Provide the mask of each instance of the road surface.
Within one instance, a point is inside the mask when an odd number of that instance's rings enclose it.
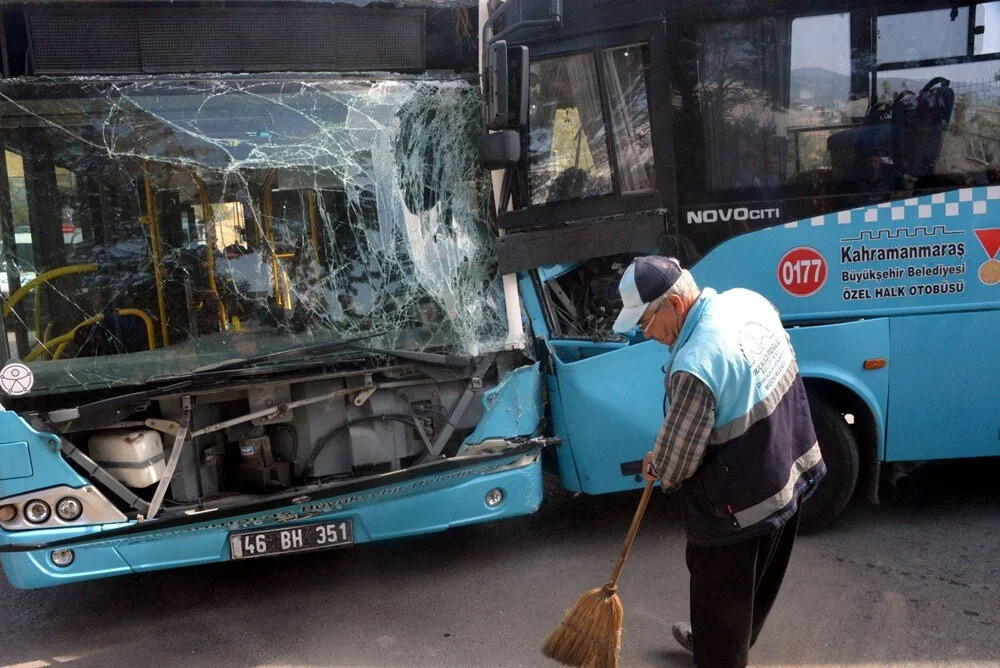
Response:
[[[0,582],[0,666],[253,666],[546,666],[537,647],[580,593],[603,582],[613,565],[638,493],[592,498],[567,494],[550,480],[544,508],[532,517],[350,549],[137,575],[37,591],[17,591]],[[1000,459],[928,465],[907,491],[885,490],[880,507],[857,503],[830,530],[798,540],[783,590],[750,660],[756,665],[907,665],[1000,666]],[[686,617],[688,589],[677,500],[657,492],[619,586],[625,609],[623,666],[688,666],[691,660],[670,638],[669,623]]]

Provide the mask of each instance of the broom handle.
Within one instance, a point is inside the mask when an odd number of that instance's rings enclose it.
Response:
[[[635,513],[622,550],[609,582],[604,587],[609,590],[616,590],[619,577],[636,535],[653,490],[656,480],[648,480]]]

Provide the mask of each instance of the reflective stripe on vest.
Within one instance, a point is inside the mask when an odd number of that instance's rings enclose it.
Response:
[[[724,443],[740,436],[747,432],[756,422],[771,415],[780,403],[796,378],[799,372],[796,360],[793,357],[784,372],[770,392],[746,413],[728,423],[715,428],[711,432],[709,443],[714,444]]]
[[[794,462],[789,472],[789,477],[783,488],[774,495],[755,505],[734,514],[735,518],[741,527],[746,527],[757,523],[784,508],[791,502],[795,492],[796,485],[804,473],[818,464],[821,460],[821,452],[817,442],[805,453]]]

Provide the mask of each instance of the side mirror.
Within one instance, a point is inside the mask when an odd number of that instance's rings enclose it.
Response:
[[[520,128],[527,124],[528,106],[529,68],[528,48],[524,46],[508,47],[506,41],[500,40],[488,46],[488,57],[484,74],[485,125],[488,130],[499,130]]]
[[[519,162],[521,155],[521,145],[520,134],[514,130],[506,130],[496,133],[483,135],[479,141],[479,160],[481,164],[489,169],[503,169]]]
[[[501,130],[507,127],[509,119],[509,92],[508,53],[506,41],[501,40],[489,46],[487,57],[487,63],[484,75],[485,124],[488,130]]]

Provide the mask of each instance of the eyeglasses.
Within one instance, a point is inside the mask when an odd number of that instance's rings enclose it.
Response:
[[[648,319],[645,325],[643,325],[640,318],[639,326],[641,330],[644,337],[648,338],[648,331],[651,326],[656,314],[663,306],[658,307],[649,314]]]

